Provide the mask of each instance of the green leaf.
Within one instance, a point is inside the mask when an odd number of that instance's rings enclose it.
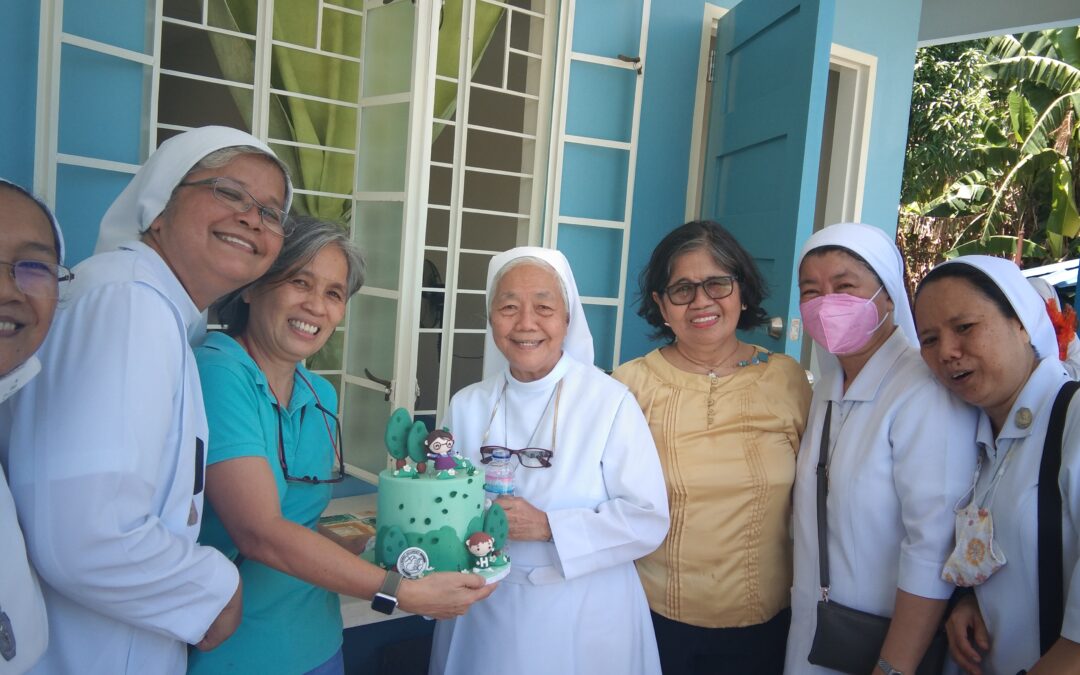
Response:
[[[1080,234],[1080,214],[1077,209],[1074,194],[1071,168],[1067,160],[1061,157],[1054,167],[1051,185],[1051,210],[1045,225],[1048,235],[1053,235],[1054,240],[1051,245],[1052,253],[1055,258],[1061,257],[1061,246],[1063,237],[1072,238]]]
[[[1017,142],[1022,142],[1030,133],[1035,122],[1036,112],[1024,96],[1014,89],[1009,92],[1007,100],[1013,136]]]
[[[1054,133],[1061,125],[1071,107],[1075,106],[1080,109],[1080,90],[1073,92],[1069,92],[1057,98],[1043,111],[1023,142],[1021,149],[1024,153],[1033,154],[1054,145],[1055,140]]]

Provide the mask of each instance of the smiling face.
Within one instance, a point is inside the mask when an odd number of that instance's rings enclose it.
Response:
[[[215,198],[209,185],[193,185],[178,188],[168,206],[151,224],[143,240],[161,255],[200,309],[204,309],[217,298],[258,278],[268,269],[280,250],[283,238],[264,228],[257,207],[240,214]],[[267,156],[243,153],[222,167],[196,171],[185,176],[183,183],[189,183],[224,176],[237,182],[262,204],[282,209],[285,197],[285,179],[279,167]]]
[[[919,290],[915,306],[915,317],[923,358],[936,377],[952,392],[968,403],[982,408],[990,418],[995,431],[999,431],[1016,399],[1036,365],[1036,358],[1028,334],[1018,319],[1006,316],[996,304],[974,285],[965,279],[947,277],[933,281]]]
[[[730,295],[720,299],[710,298],[701,287],[696,288],[694,298],[686,305],[677,305],[671,302],[666,294],[653,293],[653,298],[659,307],[663,317],[678,340],[691,348],[707,349],[725,342],[734,335],[742,310],[742,302],[739,284],[736,280]],[[721,267],[706,249],[698,248],[679,255],[672,261],[671,272],[665,288],[682,283],[698,283],[713,277],[731,276],[731,272]]]
[[[511,374],[520,381],[532,381],[546,376],[561,358],[563,341],[567,333],[569,314],[560,289],[559,280],[553,270],[533,264],[525,263],[512,268],[501,277],[493,294],[489,318],[494,342],[509,363]]]
[[[323,347],[345,315],[347,298],[347,264],[345,256],[337,246],[329,245],[319,251],[309,263],[280,282],[246,291],[242,297],[249,305],[249,319],[242,337],[261,355],[290,368],[300,361],[313,355]]]
[[[25,294],[17,286],[11,272],[11,266],[0,266],[0,375],[5,375],[31,357],[44,340],[54,314],[57,302],[56,298],[46,298]],[[56,243],[51,224],[39,207],[29,198],[10,189],[0,187],[0,261],[11,263],[22,260],[57,263]]]

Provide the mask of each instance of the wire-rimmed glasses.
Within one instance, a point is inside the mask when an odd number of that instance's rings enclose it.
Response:
[[[46,298],[57,298],[67,283],[74,279],[74,275],[68,267],[54,263],[34,260],[18,260],[13,262],[6,262],[0,261],[0,265],[4,265],[10,268],[10,273],[19,291],[27,295]]]
[[[664,289],[664,293],[672,304],[679,305],[689,305],[697,295],[697,290],[700,286],[707,297],[716,301],[730,296],[733,291],[737,277],[731,275],[710,277],[700,282],[694,282],[684,281],[673,284]]]
[[[528,468],[550,468],[553,455],[551,450],[536,448],[510,449],[503,446],[490,445],[480,447],[481,461],[482,465],[490,463],[496,450],[505,450],[512,456],[517,457],[521,466]]]
[[[336,476],[328,479],[320,479],[314,476],[293,476],[289,472],[284,449],[284,443],[283,426],[280,405],[274,404],[277,415],[279,443],[279,462],[285,481],[300,482],[315,485],[323,483],[337,483],[343,481],[345,477],[345,472],[343,458],[343,453],[340,441],[342,437],[340,421],[336,415],[322,406],[315,393],[316,399],[314,404],[323,416],[334,452],[338,468]],[[329,419],[334,420],[336,435],[330,430]],[[306,378],[302,377],[314,394],[314,388],[307,382]]]
[[[209,186],[215,199],[239,213],[246,213],[255,205],[262,223],[268,231],[279,236],[284,236],[284,228],[288,215],[280,209],[262,204],[244,187],[238,182],[228,177],[221,176],[203,180],[178,183],[179,187],[198,186]]]

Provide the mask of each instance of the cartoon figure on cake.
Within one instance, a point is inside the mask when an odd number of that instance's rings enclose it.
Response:
[[[480,571],[491,566],[496,556],[494,555],[495,541],[491,535],[483,531],[479,531],[469,536],[466,540],[466,547],[474,559],[474,571]]]
[[[457,463],[451,453],[454,445],[454,437],[446,428],[430,432],[424,442],[428,458],[434,460],[434,467],[437,472],[436,479],[448,479],[455,475]]]

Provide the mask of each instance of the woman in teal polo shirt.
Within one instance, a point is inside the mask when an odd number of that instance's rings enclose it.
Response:
[[[211,334],[196,352],[210,431],[206,483],[208,507],[199,538],[237,561],[243,582],[243,617],[238,631],[215,651],[190,653],[189,673],[342,673],[342,624],[338,593],[371,599],[387,574],[316,531],[316,522],[331,498],[331,484],[343,479],[336,394],[332,385],[300,364],[321,349],[345,315],[346,302],[362,284],[364,263],[345,231],[332,223],[302,217],[290,223],[279,258],[261,280],[222,299],[216,307],[226,332]],[[443,573],[401,583],[396,596],[404,609],[434,617],[463,614],[468,605],[490,593],[479,576]]]

